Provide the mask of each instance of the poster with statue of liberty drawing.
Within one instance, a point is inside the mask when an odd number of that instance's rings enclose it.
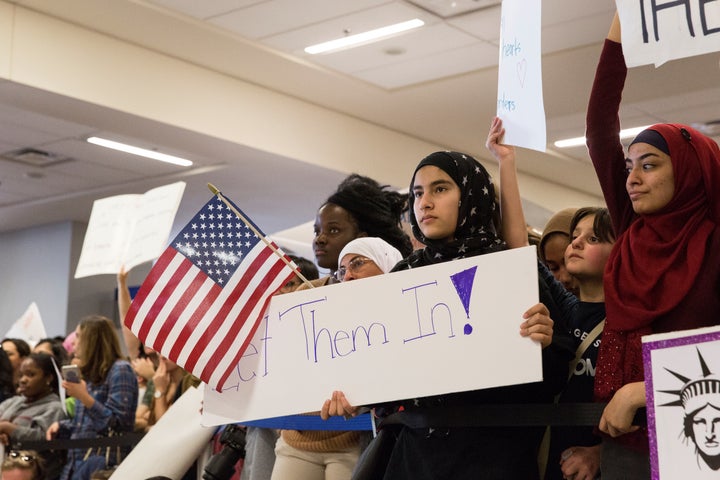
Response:
[[[645,368],[645,381],[648,411],[648,422],[652,475],[653,480],[692,479],[696,480],[720,478],[720,326],[700,329],[660,334],[643,337],[643,353]]]

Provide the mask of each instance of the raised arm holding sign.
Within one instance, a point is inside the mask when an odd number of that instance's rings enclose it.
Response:
[[[617,235],[617,241],[608,261],[604,283],[607,318],[598,357],[595,386],[595,400],[608,403],[598,427],[609,436],[604,440],[601,470],[605,475],[633,478],[650,478],[647,430],[631,427],[631,421],[636,411],[645,404],[640,337],[646,334],[696,328],[715,324],[720,316],[720,297],[718,293],[720,253],[720,212],[717,207],[720,188],[720,149],[714,141],[688,125],[676,124],[656,124],[641,132],[625,151],[619,137],[620,127],[619,108],[627,71],[620,38],[619,22],[616,16],[600,57],[587,111],[587,144]],[[623,43],[627,35],[622,31]]]

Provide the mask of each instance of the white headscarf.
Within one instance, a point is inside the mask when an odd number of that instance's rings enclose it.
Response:
[[[338,259],[338,265],[346,255],[351,254],[361,255],[374,261],[377,266],[386,274],[403,258],[401,253],[394,247],[382,239],[375,237],[359,237],[349,242],[342,250]]]

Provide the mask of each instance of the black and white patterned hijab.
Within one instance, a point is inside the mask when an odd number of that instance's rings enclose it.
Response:
[[[410,186],[410,220],[414,236],[425,245],[425,249],[414,252],[408,260],[411,266],[416,266],[441,262],[490,253],[507,249],[507,245],[497,235],[493,219],[497,209],[493,184],[490,176],[484,167],[471,156],[458,152],[445,151],[432,153],[421,161],[416,168]],[[415,175],[420,168],[430,165],[436,166],[448,174],[460,188],[461,192],[458,220],[453,241],[448,242],[426,238],[420,230],[412,206],[415,200],[413,191]]]

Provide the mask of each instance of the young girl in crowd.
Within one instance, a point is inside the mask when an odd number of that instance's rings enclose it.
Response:
[[[558,385],[566,381],[568,355],[565,349],[548,348],[553,340],[553,324],[546,306],[538,303],[526,312],[524,322],[520,325],[521,333],[543,344],[544,382],[429,397],[398,402],[382,410],[411,412],[415,416],[432,416],[435,420],[423,428],[412,428],[402,423],[402,414],[396,417],[399,430],[383,479],[506,479],[510,478],[539,479],[537,453],[544,429],[532,427],[495,427],[473,426],[473,418],[467,417],[467,426],[447,428],[443,419],[458,410],[489,404],[522,403],[550,402]],[[499,238],[494,221],[496,208],[493,183],[483,166],[470,156],[455,152],[436,152],[423,159],[415,170],[410,186],[410,198],[413,204],[410,219],[414,236],[426,246],[399,263],[394,270],[404,270],[507,249],[505,242]],[[502,125],[495,119],[488,142],[496,145],[502,133]],[[527,240],[523,222],[521,229]]]
[[[75,353],[83,377],[79,383],[63,381],[62,385],[69,395],[77,399],[75,414],[72,420],[65,420],[53,423],[47,430],[46,437],[49,441],[59,435],[74,438],[94,438],[107,435],[110,430],[119,433],[133,431],[138,395],[137,381],[131,365],[123,359],[118,338],[113,325],[109,319],[101,316],[91,316],[83,319],[76,329]],[[67,460],[61,479],[88,480],[93,471],[117,465],[122,459],[117,456],[117,448],[101,449],[73,449],[68,451]]]
[[[338,269],[338,257],[341,251],[351,240],[361,237],[380,237],[406,255],[413,251],[410,239],[400,226],[400,217],[407,207],[406,197],[367,177],[352,174],[343,181],[318,211],[314,227],[314,251],[319,267],[330,270],[331,275],[312,282],[316,287],[336,282],[336,273]],[[276,446],[276,457],[272,480],[322,480],[349,479],[361,450],[361,435],[358,431],[292,430],[283,430]],[[308,288],[302,284],[299,289]]]
[[[720,189],[720,150],[715,142],[689,126],[674,124],[657,124],[640,133],[629,146],[626,158],[619,136],[620,126],[618,112],[627,71],[620,41],[620,24],[616,14],[599,61],[587,113],[587,143],[618,238],[610,256],[605,273],[605,297],[607,316],[596,372],[595,393],[598,401],[608,402],[598,427],[609,436],[603,443],[602,479],[625,478],[650,478],[647,430],[631,424],[637,409],[646,405],[641,352],[641,337],[646,334],[696,328],[717,324],[720,317],[720,241],[718,193]]]
[[[540,258],[556,279],[559,282],[570,292],[577,296],[578,292],[576,281],[568,271],[565,264],[565,253],[570,242],[570,222],[578,208],[566,208],[555,213],[548,221],[543,230],[539,243],[538,251]]]
[[[575,340],[576,358],[566,387],[558,399],[559,403],[584,403],[593,401],[594,374],[597,362],[597,356],[605,315],[603,272],[615,239],[608,210],[604,208],[586,207],[576,210],[568,226],[570,242],[564,254],[564,263],[579,289],[578,295],[580,302],[568,326]],[[561,480],[566,478],[594,480],[599,474],[601,446],[600,439],[593,431],[593,427],[553,427],[546,476],[546,480]]]
[[[38,441],[45,438],[45,432],[51,424],[64,418],[64,413],[58,393],[58,380],[52,357],[44,353],[32,353],[23,360],[20,367],[20,373],[18,395],[10,398],[0,404],[0,439],[4,445],[11,446],[17,442],[26,441]],[[47,479],[57,478],[61,469],[61,462],[58,456],[49,452],[44,456],[47,461],[48,469]]]

